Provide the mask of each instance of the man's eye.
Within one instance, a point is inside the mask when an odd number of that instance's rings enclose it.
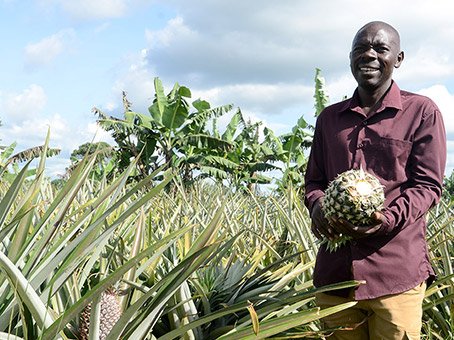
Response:
[[[376,52],[381,53],[383,53],[387,51],[388,50],[387,48],[382,46],[379,46],[374,48]]]
[[[357,47],[353,49],[353,52],[356,53],[362,53],[368,50],[369,47],[362,46],[364,47]]]

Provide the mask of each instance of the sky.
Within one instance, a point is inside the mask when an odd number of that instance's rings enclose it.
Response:
[[[290,132],[300,116],[314,123],[314,79],[316,67],[320,69],[325,80],[326,90],[332,104],[352,94],[356,86],[349,68],[349,53],[353,36],[359,28],[369,21],[380,20],[393,25],[400,33],[405,58],[400,68],[395,70],[394,78],[400,88],[428,96],[434,100],[443,113],[448,139],[447,176],[454,170],[454,23],[452,19],[454,4],[451,0],[413,1],[296,0],[262,1],[254,0],[161,0],[0,0],[0,39],[2,46],[0,71],[0,146],[17,142],[16,152],[42,144],[50,128],[50,146],[62,149],[61,154],[48,160],[48,175],[53,176],[64,174],[71,152],[84,142],[111,141],[109,135],[97,126],[92,108],[97,107],[107,114],[122,117],[122,91],[126,91],[134,111],[146,113],[154,96],[153,78],[160,77],[168,93],[176,82],[191,89],[192,100],[205,99],[214,106],[232,104],[253,121],[261,121],[278,135]]]

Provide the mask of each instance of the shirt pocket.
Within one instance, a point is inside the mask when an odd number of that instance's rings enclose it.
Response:
[[[412,143],[411,141],[386,138],[378,138],[375,140],[371,140],[370,143],[367,143],[364,152],[364,156],[367,167],[373,169],[374,173],[387,181],[405,181],[407,178],[407,165],[412,147]]]

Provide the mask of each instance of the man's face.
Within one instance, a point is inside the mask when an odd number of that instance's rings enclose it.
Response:
[[[399,67],[403,59],[403,54],[400,50],[400,44],[398,35],[387,27],[379,24],[372,24],[359,31],[353,40],[352,49],[350,53],[350,63],[351,71],[358,84],[359,87],[367,91],[386,90],[391,84],[393,69]]]

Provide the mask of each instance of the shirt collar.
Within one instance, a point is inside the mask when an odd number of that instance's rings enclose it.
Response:
[[[380,108],[376,111],[379,112],[387,108],[395,108],[401,110],[402,108],[401,93],[400,89],[397,84],[393,81],[389,90],[385,95],[383,99]],[[361,112],[358,91],[356,88],[351,98],[345,101],[343,106],[342,106],[340,111],[345,111],[349,110],[354,111]]]

